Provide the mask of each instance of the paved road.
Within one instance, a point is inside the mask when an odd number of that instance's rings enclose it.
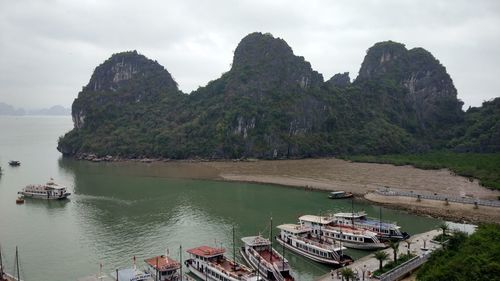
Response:
[[[422,255],[425,251],[420,250],[425,246],[429,249],[434,249],[441,246],[429,242],[433,237],[441,233],[441,230],[433,230],[423,233],[414,235],[408,240],[411,241],[410,248],[410,252],[416,255]],[[379,265],[379,261],[374,258],[372,252],[370,254],[362,258],[357,260],[352,264],[347,267],[351,268],[355,273],[358,272],[359,280],[363,280],[363,271],[365,272],[365,276],[364,280],[377,280],[379,279],[369,277],[369,273],[373,272],[378,269]],[[337,273],[338,269],[333,272],[333,279],[331,273],[326,274],[315,280],[317,281],[324,281],[341,280],[340,273],[337,277]],[[407,243],[403,241],[401,241],[399,246],[398,255],[408,253]],[[393,257],[393,250],[390,248],[383,250],[388,253],[391,261]]]

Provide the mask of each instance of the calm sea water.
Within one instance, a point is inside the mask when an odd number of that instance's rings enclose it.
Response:
[[[71,280],[96,273],[101,262],[106,273],[117,268],[131,266],[134,254],[138,261],[169,251],[170,255],[178,257],[180,245],[185,249],[204,244],[222,246],[228,248],[228,255],[232,256],[232,230],[234,226],[239,247],[240,237],[262,233],[269,236],[269,218],[273,218],[274,225],[295,222],[301,214],[318,214],[330,211],[350,211],[351,200],[328,200],[325,193],[266,185],[220,182],[159,177],[157,169],[153,174],[148,171],[151,165],[141,163],[122,165],[111,163],[93,163],[63,159],[56,149],[57,138],[73,127],[70,117],[0,117],[0,165],[4,172],[0,179],[0,241],[6,269],[13,273],[15,246],[19,246],[22,279],[44,281]],[[27,184],[46,182],[50,177],[67,186],[73,194],[70,200],[53,202],[29,200],[23,205],[15,205],[16,193]],[[414,233],[426,231],[437,225],[439,221],[430,218],[415,216],[397,210],[382,209],[384,219],[398,221],[407,232]],[[327,272],[329,268],[290,253],[285,253],[298,280],[311,280]],[[373,216],[378,216],[379,208],[362,202],[354,201],[355,209],[363,209]],[[20,160],[23,164],[19,167],[8,167],[8,161],[12,159]],[[355,257],[362,257],[367,252],[348,250],[349,254]]]

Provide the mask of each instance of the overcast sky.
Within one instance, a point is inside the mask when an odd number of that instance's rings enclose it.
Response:
[[[407,48],[422,47],[430,51],[446,67],[458,90],[458,97],[465,102],[464,110],[470,105],[475,106],[500,95],[500,0],[484,1],[349,1],[327,0],[323,1],[259,0],[240,1],[190,0],[175,1],[85,0],[46,0],[0,0],[0,100],[18,107],[35,108],[60,104],[69,107],[83,85],[88,83],[94,68],[114,53],[134,49],[161,64],[173,75],[181,90],[188,93],[216,78],[229,69],[234,50],[241,38],[254,31],[268,32],[287,41],[297,55],[303,56],[327,79],[336,73],[348,71],[355,78],[367,49],[378,41],[391,40],[406,44]]]

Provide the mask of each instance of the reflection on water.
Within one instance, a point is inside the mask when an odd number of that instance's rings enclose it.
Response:
[[[190,176],[211,178],[215,173],[210,168],[193,170],[191,165],[172,163],[165,165],[153,165],[137,163],[93,163],[61,158],[55,147],[56,139],[70,127],[70,120],[53,119],[10,121],[4,123],[0,117],[0,130],[5,131],[15,125],[20,135],[0,136],[0,160],[17,157],[24,163],[18,170],[6,169],[0,181],[0,240],[7,262],[7,270],[12,271],[15,244],[20,246],[22,272],[25,280],[74,280],[78,277],[95,273],[102,261],[105,272],[111,272],[116,268],[130,265],[132,256],[136,256],[138,260],[164,253],[168,247],[172,256],[178,256],[180,244],[185,249],[204,244],[228,247],[228,256],[232,255],[232,229],[234,225],[237,238],[260,233],[269,236],[269,218],[273,217],[273,225],[295,222],[300,215],[351,210],[351,200],[328,200],[325,193],[274,186],[186,179]],[[16,192],[26,184],[46,182],[51,176],[67,187],[72,194],[69,200],[59,201],[29,200],[23,205],[15,205]],[[437,220],[410,215],[404,212],[382,209],[384,219],[399,221],[405,230],[411,233],[424,231],[438,224]],[[299,280],[307,281],[327,272],[328,268],[287,252],[286,256]],[[353,201],[355,209],[364,209],[372,216],[378,217],[379,208],[362,202]],[[28,141],[22,137],[36,128],[45,128],[44,133]],[[349,250],[349,255],[359,257],[366,253]],[[36,127],[30,122],[38,122]]]

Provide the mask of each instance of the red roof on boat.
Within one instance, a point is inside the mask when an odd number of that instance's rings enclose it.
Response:
[[[146,263],[156,269],[160,271],[165,271],[169,269],[178,268],[180,268],[180,263],[177,261],[167,256],[163,255],[155,257],[153,257],[145,260]]]
[[[225,252],[225,249],[221,248],[217,248],[206,246],[201,246],[199,247],[187,250],[187,252],[191,254],[200,256],[205,257],[210,257],[222,254]]]

